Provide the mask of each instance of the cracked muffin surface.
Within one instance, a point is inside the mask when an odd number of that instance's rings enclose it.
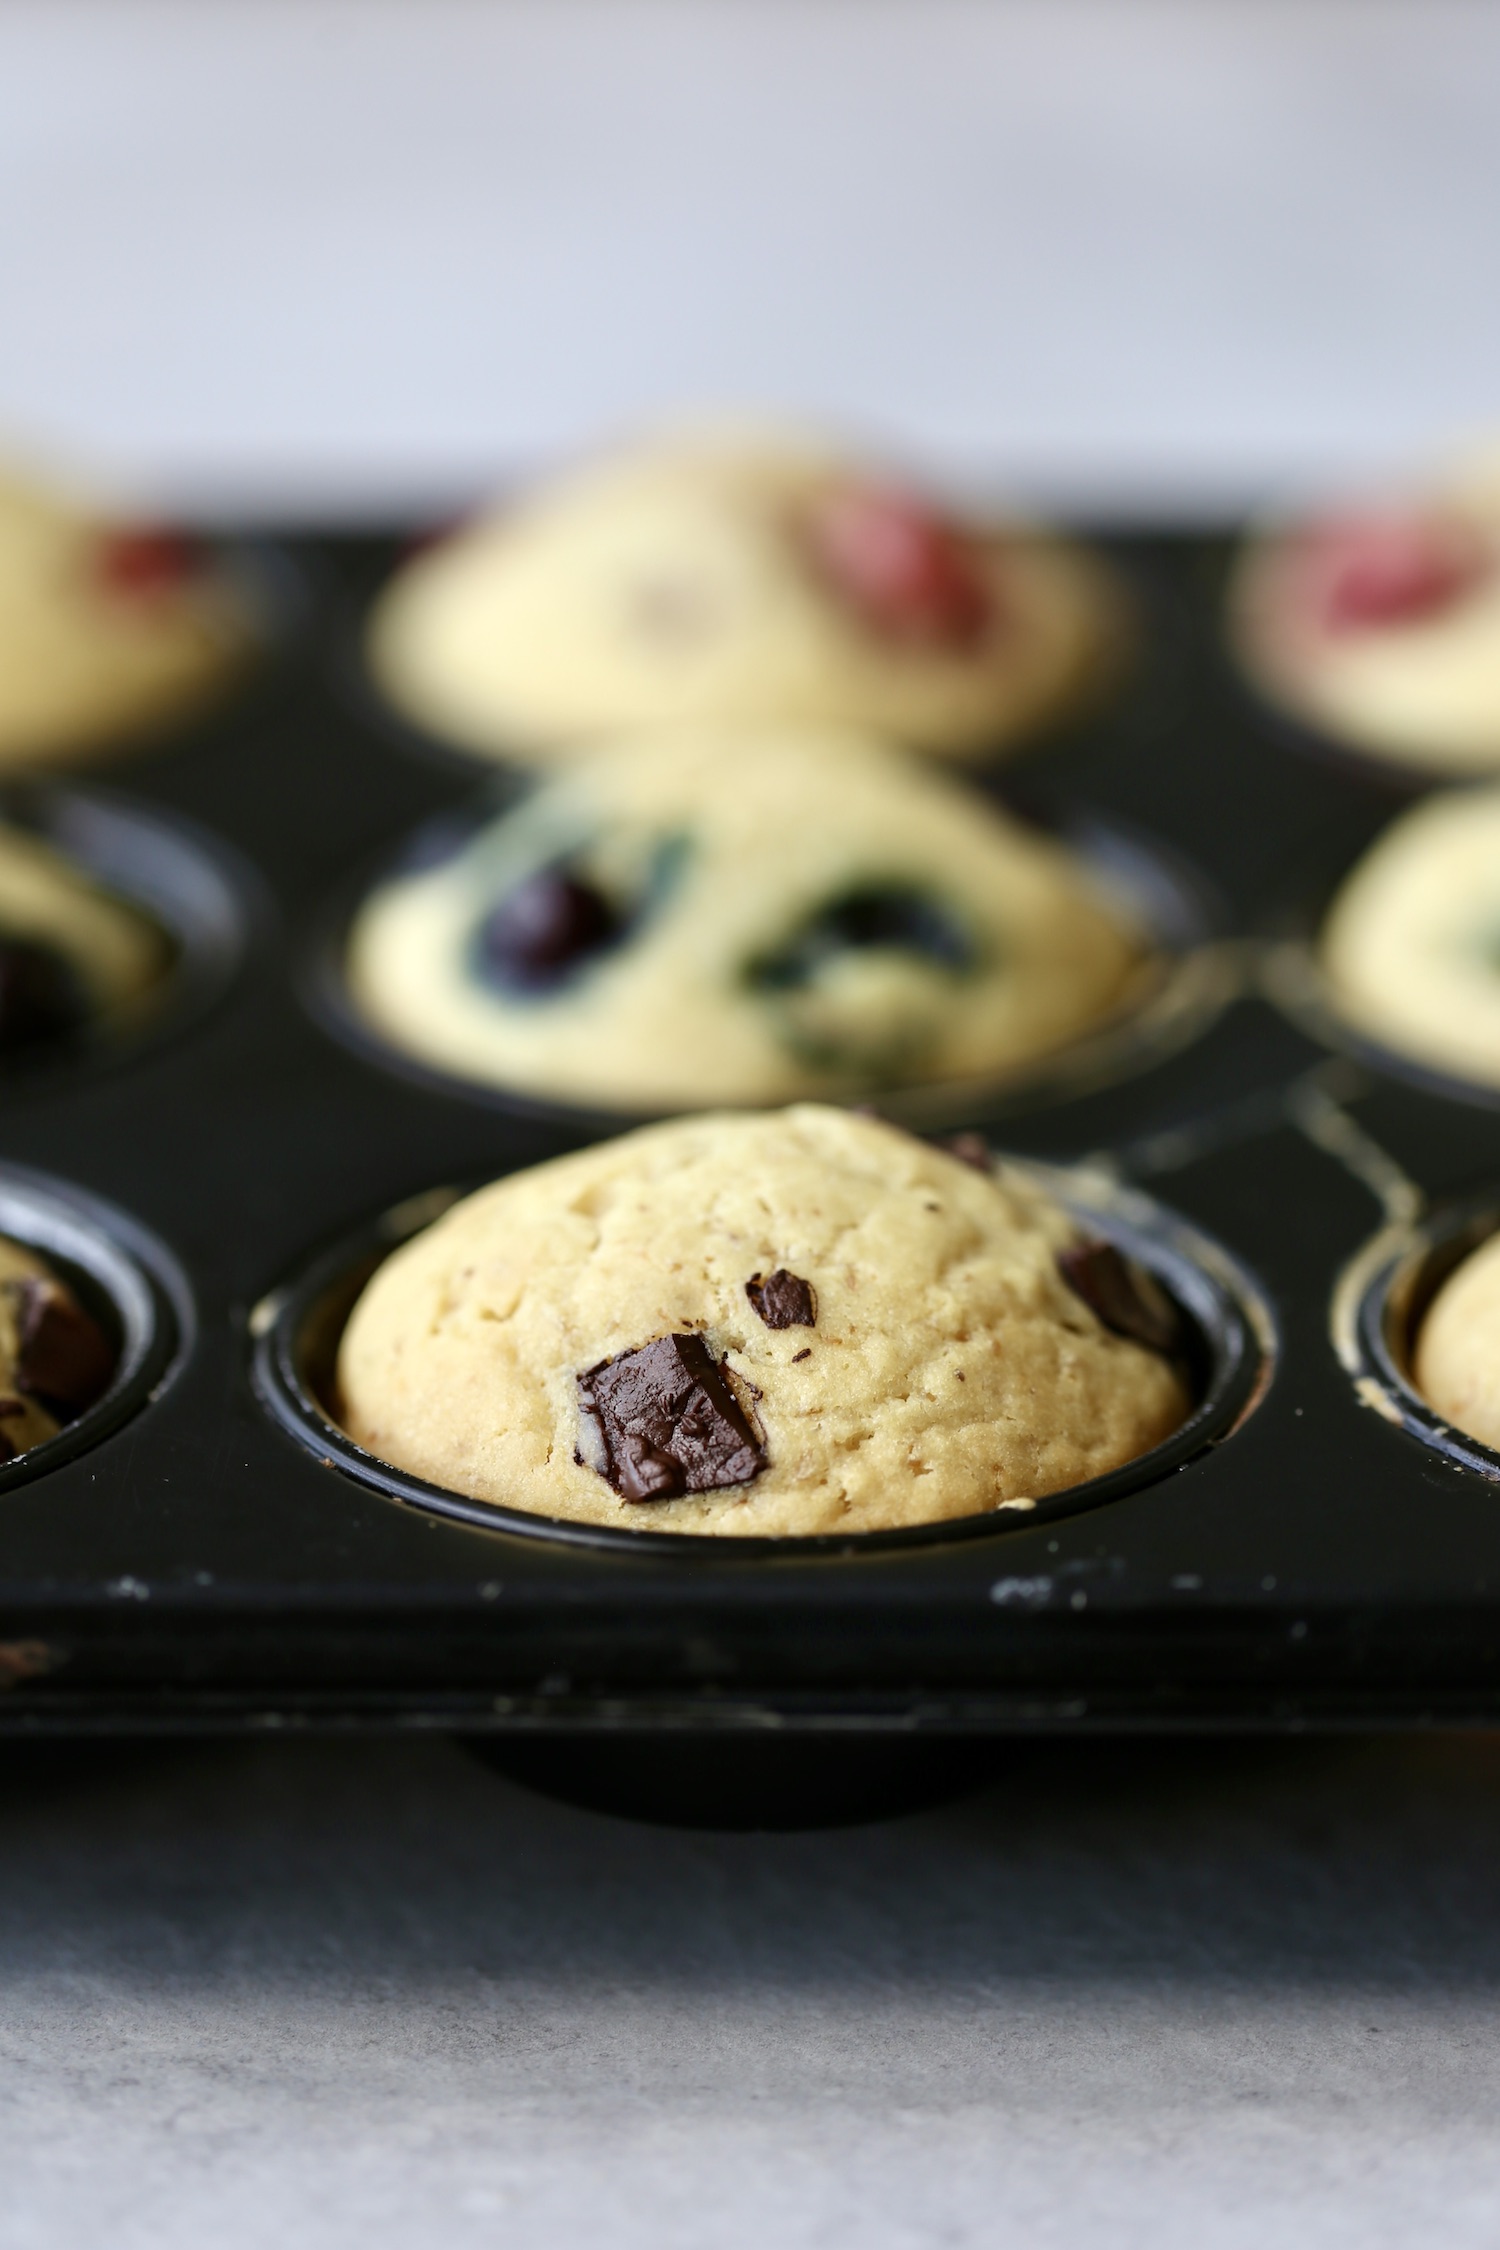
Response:
[[[1024,1172],[980,1166],[869,1116],[806,1104],[770,1115],[712,1114],[651,1127],[509,1177],[467,1198],[381,1265],[350,1315],[337,1365],[342,1420],[354,1440],[389,1464],[461,1494],[554,1517],[642,1530],[768,1537],[874,1531],[1000,1510],[1017,1520],[1042,1497],[1117,1467],[1165,1439],[1190,1410],[1172,1355],[1120,1330],[1167,1314],[1156,1285],[1096,1243]],[[1085,1268],[1112,1259],[1122,1297],[1101,1295]]]
[[[347,955],[348,986],[360,1014],[391,1044],[458,1078],[625,1112],[868,1092],[902,1085],[1003,1077],[1037,1063],[1127,1012],[1154,988],[1162,967],[1143,927],[1079,857],[956,780],[874,738],[783,726],[738,739],[694,733],[607,749],[550,781],[475,833],[454,855],[379,885],[354,919]]]

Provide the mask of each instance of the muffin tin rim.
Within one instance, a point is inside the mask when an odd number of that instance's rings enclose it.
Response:
[[[1391,1425],[1449,1462],[1500,1484],[1500,1452],[1446,1421],[1423,1396],[1409,1371],[1409,1355],[1421,1320],[1441,1284],[1465,1257],[1500,1230],[1500,1189],[1493,1187],[1445,1203],[1420,1217],[1389,1222],[1364,1244],[1338,1276],[1332,1299],[1330,1323],[1335,1349],[1361,1400]]]
[[[1217,1240],[1145,1192],[1088,1166],[1064,1168],[1006,1155],[1005,1160],[1056,1196],[1071,1213],[1148,1266],[1186,1313],[1210,1362],[1204,1393],[1183,1423],[1162,1442],[1109,1472],[1039,1499],[1030,1508],[1009,1507],[879,1531],[790,1535],[710,1535],[588,1523],[469,1498],[388,1465],[347,1436],[324,1407],[304,1373],[305,1330],[335,1293],[362,1286],[383,1259],[482,1182],[434,1188],[403,1200],[326,1248],[257,1303],[249,1321],[251,1387],[275,1425],[328,1469],[400,1503],[482,1529],[599,1552],[715,1557],[734,1561],[857,1556],[932,1547],[1028,1529],[1144,1490],[1235,1433],[1262,1402],[1274,1380],[1280,1354],[1279,1331],[1267,1292],[1246,1266]],[[338,1316],[340,1332],[354,1300]]]

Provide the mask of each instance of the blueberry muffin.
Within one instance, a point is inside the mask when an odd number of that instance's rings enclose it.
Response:
[[[784,728],[727,739],[704,733],[608,749],[554,777],[443,862],[398,876],[373,892],[353,924],[346,966],[355,1007],[385,1040],[447,1073],[533,1094],[624,1110],[779,1101],[801,1095],[1005,1075],[1054,1052],[1127,1007],[1153,979],[1144,935],[1065,849],[1019,825],[949,776],[869,738]]]
[[[468,1198],[382,1264],[351,1313],[337,1365],[342,1420],[354,1440],[387,1463],[458,1493],[556,1518],[655,1531],[760,1536],[871,1532],[1000,1510],[1015,1520],[1043,1497],[1127,1463],[1177,1429],[1191,1405],[1175,1361],[1176,1310],[1151,1279],[1081,1230],[1036,1183],[971,1149],[963,1159],[867,1116],[808,1105],[773,1114],[713,1114],[651,1127],[512,1176]]]
[[[115,1350],[102,1329],[69,1288],[37,1252],[0,1235],[0,1462],[11,1460],[52,1437],[95,1402],[109,1386],[116,1360]]]
[[[1451,1275],[1436,1296],[1421,1326],[1413,1369],[1417,1387],[1447,1423],[1490,1446],[1500,1449],[1500,1234],[1480,1245]]]
[[[1332,998],[1341,1012],[1366,1035],[1438,1070],[1488,1085],[1500,1085],[1500,787],[1440,793],[1395,821],[1346,880],[1329,914],[1322,941],[1322,962]]]
[[[123,1026],[148,1009],[171,965],[172,949],[162,928],[133,906],[105,891],[48,844],[23,829],[0,825],[0,1063],[32,1056],[96,1026]]]
[[[369,659],[383,692],[420,725],[484,756],[548,759],[604,733],[680,724],[873,726],[929,751],[964,756],[1001,749],[1052,717],[1094,682],[1119,636],[1116,598],[1100,567],[1071,545],[1026,527],[965,524],[879,470],[788,436],[703,436],[643,447],[587,466],[479,519],[409,561],[376,604],[369,633]]]
[[[0,473],[0,771],[77,762],[192,712],[232,682],[250,658],[259,640],[258,619],[245,591],[205,547],[160,528],[108,521],[62,495],[13,475]]]
[[[1430,493],[1268,530],[1248,546],[1231,591],[1231,629],[1242,663],[1267,698],[1326,735],[1401,765],[1458,775],[1500,768],[1500,452],[1476,461]]]

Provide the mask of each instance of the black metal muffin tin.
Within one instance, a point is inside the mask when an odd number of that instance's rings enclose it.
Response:
[[[729,1542],[590,1534],[455,1501],[380,1471],[319,1419],[316,1367],[361,1261],[436,1204],[424,1199],[586,1141],[604,1122],[472,1096],[336,1033],[326,1019],[329,929],[356,876],[484,785],[484,774],[407,736],[349,683],[352,621],[398,551],[395,539],[288,540],[312,588],[299,632],[253,695],[168,744],[87,781],[28,793],[29,816],[75,840],[93,819],[119,846],[108,872],[176,918],[183,978],[175,1003],[127,1038],[0,1084],[0,1227],[34,1198],[85,1231],[51,1243],[129,1339],[116,1392],[62,1439],[0,1472],[0,1731],[393,1724],[507,1737],[779,1739],[894,1746],[1047,1727],[1279,1727],[1500,1719],[1500,1458],[1446,1436],[1404,1384],[1409,1324],[1444,1257],[1500,1209],[1500,1115],[1494,1102],[1332,1045],[1266,992],[1265,962],[1406,798],[1381,771],[1314,759],[1237,686],[1218,641],[1224,542],[1166,534],[1108,539],[1137,596],[1140,661],[1111,704],[985,782],[1013,798],[1153,840],[1222,902],[1213,958],[1224,1006],[1199,1010],[1187,1039],[1120,1056],[1109,1083],[1049,1081],[987,1111],[998,1144],[1053,1165],[1095,1160],[1081,1197],[1179,1290],[1196,1332],[1202,1423],[1142,1465],[1037,1510],[862,1542]],[[129,813],[141,815],[186,887],[131,855]]]

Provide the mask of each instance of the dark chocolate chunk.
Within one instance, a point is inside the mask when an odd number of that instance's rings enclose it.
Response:
[[[666,1336],[602,1362],[577,1377],[580,1411],[593,1424],[603,1457],[601,1472],[623,1499],[649,1501],[746,1483],[764,1471],[768,1460],[702,1337],[684,1333]]]
[[[13,934],[0,934],[0,1052],[10,1053],[48,1040],[64,1038],[80,1029],[94,1013],[82,981],[64,953],[44,943]]]
[[[14,1285],[17,1307],[18,1351],[15,1377],[22,1389],[39,1398],[65,1418],[78,1415],[105,1391],[113,1374],[116,1354],[102,1328],[63,1285],[51,1279],[27,1278]]]
[[[778,1269],[768,1276],[754,1275],[745,1285],[746,1295],[761,1321],[770,1329],[779,1330],[795,1326],[816,1326],[816,1303],[813,1289],[807,1281],[785,1269]]]
[[[965,929],[941,902],[924,892],[902,884],[873,882],[854,887],[823,904],[775,950],[749,965],[751,986],[769,990],[794,989],[811,983],[827,962],[844,952],[881,949],[910,952],[957,973],[973,968],[976,951]]]
[[[557,866],[537,870],[504,895],[477,932],[477,961],[482,972],[507,985],[536,989],[558,983],[612,943],[621,935],[621,922],[610,903],[595,887]]]
[[[981,1135],[972,1131],[963,1131],[949,1138],[944,1145],[947,1151],[965,1164],[987,1176],[993,1172],[994,1160],[992,1151]]]
[[[1066,1283],[1094,1312],[1106,1328],[1159,1352],[1173,1354],[1182,1348],[1182,1323],[1177,1308],[1153,1278],[1131,1265],[1112,1244],[1094,1239],[1059,1251],[1057,1265]]]
[[[795,1364],[805,1360],[811,1356],[811,1347],[805,1347],[792,1355],[792,1363]]]

